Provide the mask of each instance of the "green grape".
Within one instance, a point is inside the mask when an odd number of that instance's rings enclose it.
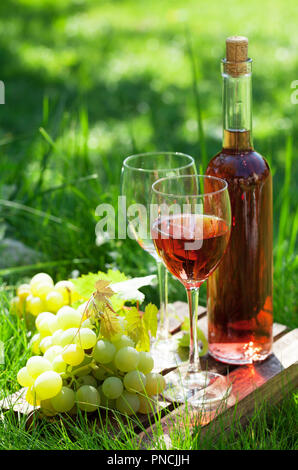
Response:
[[[73,283],[71,281],[63,280],[65,281],[60,281],[55,284],[55,290],[61,294],[62,294],[64,303],[64,305],[68,305],[72,303],[72,291],[73,293],[75,287]]]
[[[93,352],[93,356],[95,360],[99,363],[106,364],[112,361],[114,357],[116,350],[115,346],[113,344],[106,340],[99,340],[94,347]]]
[[[68,280],[61,280],[63,281],[59,281],[55,284],[55,288],[63,288],[67,289],[71,291],[74,290],[75,286],[74,286],[73,282],[72,282]]]
[[[145,389],[148,395],[157,395],[161,393],[162,393],[165,388],[166,384],[164,377],[161,374],[157,373],[150,373],[146,375],[146,384]]]
[[[139,352],[137,351],[133,348],[129,346],[125,346],[127,347],[122,348],[116,353],[115,360],[115,364],[118,369],[123,372],[129,372],[129,371],[137,369],[139,361]]]
[[[18,371],[17,378],[18,383],[23,387],[31,387],[34,383],[34,379],[29,373],[27,367],[23,367]]]
[[[100,395],[100,405],[105,408],[112,409],[114,409],[116,405],[116,403],[114,399],[110,399],[104,394],[102,389],[102,385],[97,388],[97,389]]]
[[[199,352],[199,356],[204,356],[208,351],[208,341],[205,336],[203,332],[198,328],[197,329],[197,339]],[[180,338],[178,343],[179,347],[184,348],[189,348],[190,340],[190,334],[189,332],[185,332],[183,336]]]
[[[30,282],[30,287],[32,291],[35,289],[35,286],[41,283],[46,284],[53,286],[54,284],[52,278],[48,274],[44,273],[40,272],[42,273],[39,273],[34,276],[33,277]]]
[[[91,372],[92,368],[91,363],[93,359],[89,356],[85,354],[83,361],[77,366],[72,367],[72,373],[77,376],[80,377],[82,377]],[[84,366],[84,370],[80,370],[83,368]]]
[[[78,410],[77,407],[77,405],[76,402],[72,409],[67,413],[70,415],[76,415]]]
[[[138,412],[140,405],[140,401],[137,395],[126,391],[124,391],[122,395],[116,400],[116,406],[119,411],[124,414],[131,415],[137,412]]]
[[[100,366],[96,366],[92,371],[92,374],[97,380],[101,381],[105,379],[107,377],[108,373],[106,369],[104,367]]]
[[[27,298],[26,305],[26,310],[34,316],[38,316],[40,313],[44,311],[44,304],[42,300],[38,297],[35,297],[30,294]]]
[[[77,328],[79,327],[81,323],[81,318],[82,320],[80,313],[76,310],[69,306],[64,306],[58,310],[57,315],[58,324],[59,328],[63,329],[64,330],[75,327]]]
[[[62,281],[58,281],[55,285],[55,287],[64,287],[69,289],[70,290],[74,290],[75,287],[72,281],[68,280],[60,280]]]
[[[116,375],[118,374],[118,370],[114,362],[114,361],[111,362],[104,365],[104,366],[107,371],[108,374],[111,375]]]
[[[33,406],[38,406],[40,405],[40,401],[38,398],[33,386],[29,388],[28,389],[26,393],[25,398],[28,403]]]
[[[84,350],[79,347],[79,346],[75,344],[72,344],[65,346],[62,353],[62,357],[65,362],[73,366],[81,364],[85,357]]]
[[[31,356],[33,357],[29,358],[26,364],[26,367],[29,374],[33,379],[35,379],[41,374],[44,372],[52,370],[52,366],[51,364],[48,360],[41,356]]]
[[[31,291],[30,286],[29,284],[21,284],[17,289],[17,297],[16,297],[11,301],[11,305],[12,309],[17,315],[21,316],[25,313],[26,309],[26,305],[27,299],[30,295],[32,295]]]
[[[38,322],[38,330],[41,334],[42,336],[46,336],[51,335],[58,329],[57,320],[56,316],[50,313],[48,313],[42,320]]]
[[[32,290],[34,293],[34,295],[40,298],[44,301],[45,301],[48,294],[50,292],[53,290],[53,287],[49,284],[42,282],[35,284],[33,289]]]
[[[70,344],[75,344],[77,339],[78,333],[78,328],[70,328],[66,330],[61,334],[60,343],[60,345],[63,347]]]
[[[53,370],[58,373],[63,373],[66,371],[67,365],[63,359],[62,354],[58,355],[53,359],[52,364]]]
[[[55,313],[62,308],[65,304],[65,302],[63,296],[60,292],[54,290],[50,292],[49,292],[46,297],[46,306],[48,310]]]
[[[97,387],[97,381],[94,376],[89,375],[85,375],[81,377],[80,377],[77,382],[78,382],[79,386],[86,385],[90,385],[94,387]]]
[[[53,317],[57,318],[50,312],[44,311],[37,316],[35,320],[35,324],[38,331],[39,329],[40,323],[49,318]]]
[[[133,370],[125,374],[123,381],[125,388],[130,392],[138,392],[145,391],[146,380],[146,376],[141,372],[137,370]]]
[[[83,385],[77,390],[76,395],[76,400],[78,407],[82,410],[92,412],[90,411],[94,411],[99,407],[100,403],[100,395],[97,389],[94,387],[90,385]]]
[[[52,336],[45,336],[40,342],[40,349],[43,354],[52,346],[53,346],[52,340]]]
[[[41,400],[40,402],[40,406],[44,415],[51,417],[51,416],[55,416],[57,413],[57,412],[52,405],[51,400],[52,399],[47,399],[45,400]]]
[[[52,346],[48,349],[47,350],[44,355],[44,358],[47,359],[52,363],[56,356],[60,355],[62,353],[63,349],[61,346],[55,345],[53,346]]]
[[[69,387],[63,386],[58,394],[51,399],[51,403],[54,409],[55,410],[59,412],[68,412],[74,407],[75,403],[76,395],[75,397],[75,392],[71,389]]]
[[[146,396],[138,395],[139,400],[140,402],[140,406],[138,412],[144,414],[152,413],[156,410],[155,409],[156,402],[154,401],[150,398]]]
[[[75,339],[77,344],[84,349],[89,349],[94,347],[97,341],[97,337],[95,333],[95,332],[88,328],[80,328],[78,334]]]
[[[138,370],[139,370],[145,374],[148,374],[153,369],[154,365],[154,360],[150,354],[149,352],[141,351],[139,353],[139,359]]]
[[[24,302],[31,293],[30,285],[28,284],[21,284],[17,289],[17,295],[21,302]]]
[[[38,355],[40,352],[40,347],[39,347],[41,339],[41,335],[38,333],[36,333],[31,339],[29,343],[29,346],[34,354]]]
[[[125,335],[120,335],[120,337],[117,337],[113,342],[113,343],[118,351],[119,350],[123,348],[128,346],[133,347],[135,346],[134,341],[129,337]]]
[[[87,318],[87,319],[83,321],[81,326],[83,327],[81,328],[87,328],[91,329],[95,326],[91,323],[93,322],[89,319],[91,318]]]
[[[77,307],[77,311],[79,312],[82,317],[84,313],[87,305],[88,303],[88,301],[85,302]]]
[[[53,397],[57,395],[60,391],[62,387],[62,380],[60,376],[56,371],[50,370],[43,373],[37,377],[34,383],[34,389],[37,395],[40,400],[45,400]]]
[[[61,341],[62,336],[65,330],[59,329],[55,331],[52,336],[52,341],[53,345],[58,345],[62,346]]]
[[[102,391],[108,399],[117,399],[122,394],[123,390],[123,386],[122,381],[120,378],[111,376],[113,377],[109,377],[103,382],[102,387]]]

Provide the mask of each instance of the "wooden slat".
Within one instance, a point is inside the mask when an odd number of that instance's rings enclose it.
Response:
[[[27,415],[36,409],[36,408],[32,406],[26,401],[25,396],[27,389],[23,388],[3,399],[0,403],[0,408],[7,410],[8,409],[12,409],[16,412]]]
[[[208,433],[214,422],[215,427],[223,417],[227,422],[227,431],[234,416],[243,414],[247,417],[251,415],[255,410],[256,406],[266,399],[272,403],[276,403],[282,399],[285,393],[294,389],[298,384],[298,328],[288,333],[277,339],[273,346],[273,354],[268,357],[264,362],[253,365],[237,367],[230,373],[229,378],[232,383],[232,394],[229,399],[225,411],[219,414],[222,416],[215,419],[215,413],[202,414],[196,410],[187,409],[190,416],[190,421],[193,425],[199,422],[206,433],[209,426]],[[170,414],[161,419],[161,423],[164,433],[168,438],[174,426],[179,426],[179,422],[186,410],[183,404]],[[141,433],[140,438],[148,443],[154,432],[155,426],[150,426],[145,433]]]

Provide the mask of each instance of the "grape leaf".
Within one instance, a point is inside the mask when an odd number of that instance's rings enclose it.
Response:
[[[126,301],[143,301],[145,296],[138,289],[143,286],[150,284],[156,276],[154,275],[129,279],[119,271],[110,270],[106,273],[100,272],[83,275],[79,278],[71,280],[75,286],[75,290],[82,300],[88,300],[88,307],[85,315],[94,319],[98,318],[100,321],[100,332],[105,338],[110,338],[121,331],[121,325],[116,312],[120,313]],[[139,311],[136,307],[131,308],[125,316],[127,328],[127,333],[135,340],[137,350],[150,350],[150,334],[156,337],[157,323],[157,314],[158,310],[156,306],[152,304],[148,304],[143,312]]]
[[[143,318],[143,319],[147,329],[151,334],[154,338],[156,336],[158,323],[157,317],[158,309],[154,304],[150,303],[146,306]]]
[[[129,279],[128,280],[127,276],[119,271],[109,269],[107,273],[99,271],[98,273],[90,273],[71,280],[75,286],[75,291],[81,300],[88,300],[93,293],[95,284],[99,280],[103,280],[110,281],[110,288],[115,292],[114,296],[109,299],[115,311],[119,311],[127,300],[131,302],[136,301],[143,302],[145,297],[143,293],[138,290],[139,288],[150,284],[156,276],[154,275]]]
[[[114,293],[110,287],[109,288],[110,281],[102,280],[98,280],[95,284],[96,291],[94,294],[94,299],[99,302],[105,302],[106,300],[114,295]]]
[[[110,339],[115,335],[121,331],[121,325],[119,321],[119,317],[114,313],[113,313],[107,305],[103,305],[105,306],[101,309],[99,316],[100,316],[100,334],[105,337],[105,338]]]
[[[88,273],[87,275],[83,275],[78,278],[74,279],[70,279],[73,284],[74,284],[75,288],[75,292],[79,295],[82,300],[88,300],[94,291],[94,287],[99,278],[98,273]]]
[[[141,350],[150,351],[150,338],[145,326],[142,313],[135,307],[132,307],[127,313],[125,317],[126,321],[128,335],[135,341],[137,350]]]
[[[132,307],[126,314],[125,318],[127,327],[127,331],[128,333],[136,343],[136,349],[139,350],[150,351],[150,334],[155,337],[157,328],[157,316],[158,308],[153,304],[148,304],[145,309],[145,313],[140,311],[135,307]]]

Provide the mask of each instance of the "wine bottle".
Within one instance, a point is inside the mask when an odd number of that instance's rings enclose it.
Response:
[[[228,247],[220,265],[207,281],[208,333],[209,351],[212,356],[222,362],[233,364],[245,364],[263,360],[270,354],[272,345],[273,308],[272,303],[272,178],[269,166],[265,159],[254,150],[252,139],[251,84],[252,61],[248,56],[248,41],[246,37],[234,36],[226,39],[226,57],[222,62],[223,92],[223,148],[209,163],[205,174],[222,178],[227,181],[231,203],[232,215],[231,235]]]

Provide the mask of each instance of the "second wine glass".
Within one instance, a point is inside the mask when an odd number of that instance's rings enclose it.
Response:
[[[135,239],[141,247],[153,257],[157,264],[160,301],[160,315],[157,336],[154,350],[158,344],[160,352],[163,346],[166,353],[159,355],[159,360],[163,359],[164,367],[170,367],[176,364],[178,360],[170,356],[169,341],[169,322],[167,300],[167,271],[156,251],[151,237],[150,224],[150,206],[152,186],[154,182],[160,178],[170,176],[191,175],[196,173],[195,163],[193,157],[182,153],[172,152],[150,152],[130,156],[125,159],[122,166],[121,183],[121,194],[126,197],[126,213],[129,232],[130,237]]]

